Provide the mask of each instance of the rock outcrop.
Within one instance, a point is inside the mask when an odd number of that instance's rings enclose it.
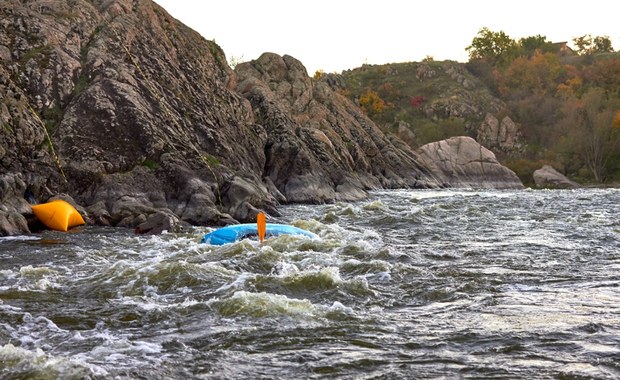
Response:
[[[240,64],[232,71],[221,48],[177,21],[151,0],[124,0],[92,1],[4,0],[0,8],[0,167],[0,235],[28,233],[29,202],[43,202],[59,194],[76,202],[91,224],[135,228],[138,233],[155,233],[189,225],[221,225],[253,220],[260,209],[277,216],[279,204],[289,202],[327,202],[364,199],[369,189],[388,188],[456,186],[509,187],[508,175],[485,149],[463,140],[450,140],[420,150],[428,169],[406,143],[381,131],[352,101],[342,95],[343,77],[310,78],[301,62],[292,57],[266,53],[254,61]],[[473,112],[467,104],[455,108],[438,100],[426,105],[450,117]],[[444,72],[462,89],[472,91],[477,87],[457,66]],[[432,80],[436,70],[428,65],[417,68],[420,80]],[[507,141],[499,131],[497,142]]]
[[[569,179],[565,176],[549,165],[545,165],[540,169],[534,171],[533,176],[534,181],[537,187],[542,188],[570,189],[577,188],[581,186],[577,183]]]
[[[484,146],[494,150],[505,152],[515,152],[520,151],[523,147],[523,141],[519,127],[506,115],[501,121],[491,114],[489,112],[477,130],[477,141],[481,142]]]
[[[416,154],[404,144],[388,137],[347,98],[334,91],[327,81],[315,81],[309,77],[304,66],[293,57],[266,53],[256,60],[237,65],[235,70],[238,76],[238,91],[249,100],[253,108],[256,122],[265,127],[267,138],[264,151],[265,155],[264,174],[290,202],[331,202],[339,200],[356,200],[365,197],[365,189],[408,187],[420,187],[437,186],[426,178],[425,171],[416,161]]]
[[[27,219],[24,215],[32,214],[32,211],[28,203],[25,199],[26,188],[26,184],[21,174],[5,174],[0,176],[0,236],[5,235],[14,235],[26,233],[30,231],[28,227]]]
[[[5,0],[0,8],[0,95],[0,172],[11,190],[3,193],[0,235],[25,232],[21,217],[29,208],[22,195],[26,188],[42,203],[55,194],[66,193],[85,207],[93,223],[152,231],[185,223],[217,225],[253,220],[259,208],[276,215],[278,204],[285,202],[325,202],[363,198],[367,190],[381,187],[436,186],[416,160],[415,154],[402,142],[385,135],[347,99],[333,91],[329,84],[312,80],[301,63],[291,57],[268,54],[233,71],[220,47],[178,22],[150,0],[71,1]]]
[[[420,160],[428,167],[437,181],[448,187],[482,188],[503,189],[520,189],[524,187],[517,175],[512,171],[499,163],[492,152],[479,144],[473,139],[469,137],[454,137],[449,139],[424,145],[418,151]]]

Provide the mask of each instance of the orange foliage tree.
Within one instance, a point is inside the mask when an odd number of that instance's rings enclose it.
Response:
[[[362,109],[370,116],[379,114],[383,112],[386,107],[385,101],[381,98],[377,92],[370,90],[367,91],[359,97],[359,104]]]
[[[620,58],[615,58],[613,59],[606,59],[595,62],[587,69],[585,75],[587,79],[597,86],[602,88],[609,92],[615,92],[616,94],[620,94]]]
[[[580,73],[575,66],[569,65],[564,66],[566,80],[562,83],[558,84],[556,91],[556,97],[563,99],[567,99],[570,97],[574,96],[577,91],[581,88],[583,84],[583,80]]]
[[[326,75],[326,73],[321,69],[317,70],[316,70],[314,75],[313,78],[313,79],[318,80],[322,78],[322,77]]]
[[[533,95],[545,95],[556,91],[558,82],[565,72],[557,54],[536,52],[530,59],[525,56],[517,58],[510,63],[504,72],[498,74],[499,76],[498,80],[500,93],[504,96],[512,95],[518,97]]]

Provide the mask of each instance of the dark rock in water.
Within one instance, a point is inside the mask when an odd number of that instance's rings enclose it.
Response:
[[[473,139],[469,137],[454,137],[449,139],[424,145],[418,151],[421,160],[431,171],[436,180],[448,187],[486,188],[499,189],[521,189],[525,186],[514,172],[500,164],[493,153],[479,144]]]
[[[30,232],[27,220],[25,216],[32,215],[32,210],[29,204],[23,197],[26,188],[26,184],[21,174],[10,174],[0,175],[0,236],[24,234]]]
[[[23,215],[16,212],[8,212],[0,210],[0,236],[7,236],[29,233],[28,223],[26,219]]]
[[[272,215],[280,215],[276,207],[277,203],[276,199],[270,196],[266,200],[260,198],[269,193],[266,187],[258,181],[252,182],[240,177],[236,176],[222,186],[222,202],[230,212],[233,218],[240,221],[249,222],[256,221],[256,216],[260,210],[252,204],[263,204],[262,209]]]
[[[135,233],[142,234],[159,234],[165,231],[170,232],[180,232],[183,230],[183,226],[187,226],[188,224],[181,221],[178,217],[168,210],[159,210],[149,216],[146,220],[135,228]]]
[[[579,184],[569,179],[565,176],[552,167],[548,165],[544,165],[541,169],[534,171],[533,176],[535,183],[537,187],[546,188],[571,189],[580,187]]]

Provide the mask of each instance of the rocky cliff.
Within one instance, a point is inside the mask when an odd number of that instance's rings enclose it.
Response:
[[[22,174],[24,181],[36,198],[43,200],[54,193],[68,192],[83,204],[92,206],[91,214],[99,223],[132,226],[141,222],[158,208],[168,207],[192,223],[218,223],[231,218],[220,211],[226,199],[225,188],[233,192],[237,168],[244,168],[244,175],[260,190],[256,207],[275,208],[276,201],[260,183],[262,149],[264,130],[253,122],[252,110],[248,103],[234,92],[234,75],[219,47],[181,24],[151,1],[4,1],[1,10],[0,49],[3,61],[0,82],[5,99],[2,110],[2,171]],[[243,216],[248,210],[235,204],[234,215]]]
[[[268,136],[265,146],[265,175],[283,194],[289,201],[300,202],[333,201],[365,198],[364,189],[437,186],[434,182],[428,180],[427,171],[417,163],[416,154],[408,147],[398,140],[387,136],[347,98],[334,91],[326,81],[315,81],[309,77],[302,63],[290,56],[281,57],[275,54],[266,53],[254,61],[237,65],[235,70],[238,76],[238,91],[249,100],[254,111],[256,122],[265,127]]]
[[[138,227],[156,215],[196,224],[221,224],[253,219],[259,208],[276,214],[279,202],[322,202],[363,198],[366,190],[383,187],[424,187],[437,185],[417,161],[415,153],[398,140],[386,136],[346,98],[333,91],[329,84],[309,78],[303,65],[292,57],[267,54],[232,71],[221,48],[175,20],[150,0],[98,0],[34,1],[4,0],[0,6],[0,89],[3,99],[0,109],[0,184],[3,188],[0,222],[2,233],[27,232],[24,217],[28,210],[25,194],[43,202],[57,193],[67,193],[86,209],[90,223]]]

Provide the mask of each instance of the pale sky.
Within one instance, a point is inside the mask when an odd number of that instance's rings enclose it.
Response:
[[[503,31],[515,40],[540,34],[553,42],[567,41],[571,46],[573,38],[587,34],[610,37],[614,50],[620,50],[620,5],[610,0],[565,1],[537,0],[502,1],[480,0],[428,0],[424,1],[402,0],[209,0],[154,0],[173,16],[209,40],[214,40],[224,51],[230,63],[231,57],[244,61],[256,59],[264,52],[291,55],[302,62],[311,77],[317,69],[330,73],[358,67],[365,63],[376,64],[417,61],[431,55],[435,60],[454,60],[465,63],[468,59],[466,49],[483,26],[495,32]]]

